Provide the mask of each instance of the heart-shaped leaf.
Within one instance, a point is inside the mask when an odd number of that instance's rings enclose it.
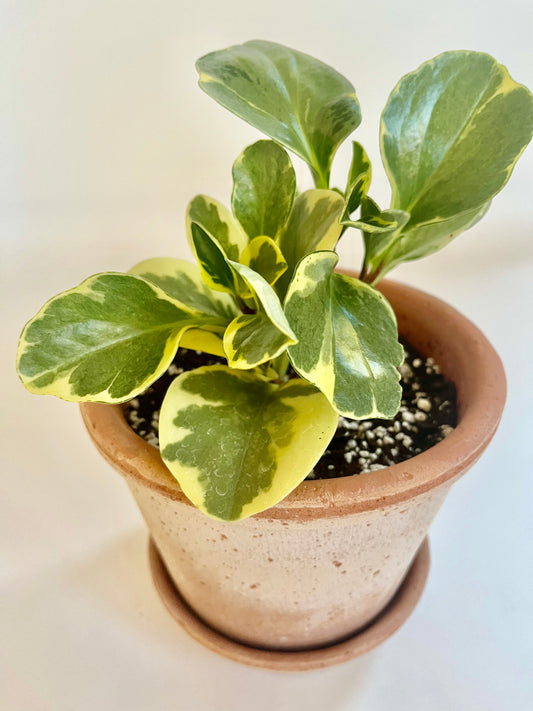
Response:
[[[458,51],[441,54],[401,80],[392,93],[382,115],[381,130],[381,153],[392,187],[392,207],[410,212],[409,227],[446,220],[482,207],[505,185],[518,158],[531,138],[533,127],[533,97],[527,89],[513,81],[506,69],[488,55],[476,52]]]
[[[191,224],[195,223],[217,240],[227,257],[234,260],[238,260],[241,253],[248,243],[248,238],[241,227],[226,208],[219,202],[205,195],[198,195],[188,205],[186,216],[186,225],[189,242],[194,252]]]
[[[296,187],[296,178],[290,158],[284,149],[273,141],[261,140],[246,148],[235,162],[232,171],[233,178],[232,211],[251,240],[259,236],[267,236],[275,239],[285,225],[291,210]]]
[[[107,273],[91,277],[80,285],[51,299],[26,326],[21,336],[17,360],[19,374],[25,387],[33,393],[52,394],[69,401],[123,402],[141,392],[164,373],[174,358],[181,336],[187,328],[206,325],[219,326],[224,323],[220,317],[201,314],[169,298],[161,289],[136,276],[116,273]]]
[[[303,377],[321,390],[340,414],[350,418],[393,417],[399,406],[401,398],[398,367],[403,359],[403,349],[398,341],[395,315],[385,298],[371,286],[351,277],[333,272],[339,258],[334,252],[316,252],[302,260],[290,285],[285,302],[285,313],[298,340],[297,344],[288,349],[293,368]]]
[[[317,187],[327,188],[332,159],[339,145],[360,124],[361,115],[354,89],[350,82],[332,68],[308,55],[272,42],[254,40],[246,43],[211,53],[198,60],[199,86],[210,96],[223,106],[286,147],[292,150],[309,164],[315,176]]]
[[[333,250],[341,234],[342,226],[339,221],[344,208],[344,198],[333,190],[307,190],[296,198],[287,226],[280,237],[280,247],[288,266],[287,271],[282,275],[277,284],[278,293],[284,294],[293,275],[297,265],[302,258],[315,251],[324,250]]]
[[[174,380],[165,397],[161,410],[159,434],[163,459],[190,500],[208,515],[225,520],[242,519],[273,506],[287,495],[307,476],[321,456],[336,429],[338,417],[324,396],[311,385],[300,380],[292,380],[279,387],[267,382],[251,372],[233,371],[224,366],[212,366],[185,373]]]

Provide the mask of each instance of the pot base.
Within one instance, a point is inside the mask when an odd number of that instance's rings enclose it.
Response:
[[[210,627],[198,617],[184,601],[169,575],[152,539],[149,544],[149,558],[151,573],[156,590],[169,612],[186,632],[209,649],[232,660],[251,666],[283,671],[304,671],[322,668],[346,662],[371,650],[391,636],[407,619],[419,601],[427,580],[430,563],[429,545],[427,537],[422,544],[403,582],[392,600],[377,618],[368,626],[349,638],[325,647],[301,651],[274,651],[253,647],[231,639]]]

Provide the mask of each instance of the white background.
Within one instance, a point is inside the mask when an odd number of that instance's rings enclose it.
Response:
[[[357,134],[375,163],[373,195],[385,205],[388,195],[377,147],[379,113],[398,78],[444,49],[466,48],[487,51],[507,65],[514,79],[533,86],[531,54],[532,13],[527,0],[448,0],[440,3],[418,0],[203,1],[38,0],[0,1],[0,230],[2,241],[2,433],[0,605],[0,706],[7,711],[90,710],[167,711],[320,710],[525,711],[533,708],[532,540],[531,353],[533,150],[525,153],[503,195],[497,198],[485,220],[440,254],[398,269],[394,277],[432,292],[459,308],[483,329],[503,357],[509,380],[509,401],[501,428],[484,458],[453,490],[431,532],[433,562],[427,589],[414,615],[394,637],[370,656],[330,670],[293,675],[244,668],[216,656],[188,638],[166,613],[151,586],[147,566],[145,529],[123,482],[96,454],[83,431],[75,405],[27,395],[13,373],[17,333],[47,298],[102,270],[124,270],[148,256],[188,256],[182,219],[189,199],[201,191],[228,202],[231,162],[259,134],[216,105],[196,87],[195,59],[209,51],[257,37],[282,42],[320,57],[344,73],[355,84],[365,119]],[[360,252],[357,233],[346,236],[342,254],[344,266],[358,267]],[[347,168],[347,154],[337,160],[339,183]]]

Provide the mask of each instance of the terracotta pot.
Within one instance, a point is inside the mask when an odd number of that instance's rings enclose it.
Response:
[[[433,448],[405,462],[376,472],[322,481],[306,481],[274,508],[239,522],[228,523],[208,518],[190,504],[154,449],[130,430],[119,406],[84,404],[81,409],[86,426],[99,451],[125,478],[139,506],[169,574],[184,600],[206,624],[233,640],[257,647],[278,650],[306,650],[333,644],[366,627],[380,614],[396,593],[452,483],[475,463],[496,431],[505,400],[505,376],[500,359],[481,332],[455,310],[430,295],[390,281],[381,287],[397,314],[400,333],[423,354],[433,356],[447,376],[455,382],[458,391],[459,425],[446,439]]]

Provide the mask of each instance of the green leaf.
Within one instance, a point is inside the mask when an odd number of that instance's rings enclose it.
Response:
[[[361,203],[361,217],[357,220],[353,220],[349,218],[341,218],[341,224],[359,229],[371,235],[378,234],[388,234],[396,231],[404,226],[409,219],[409,213],[404,211],[391,209],[382,211],[372,199],[367,196],[363,196]]]
[[[339,194],[331,190],[308,190],[300,195],[296,199],[287,225],[280,237],[280,247],[288,266],[287,270],[277,283],[278,293],[284,293],[288,286],[298,263],[305,256],[315,251],[324,250],[333,250],[341,234],[342,228],[339,219],[344,208],[344,200]]]
[[[199,267],[184,260],[172,258],[155,258],[141,262],[131,269],[130,273],[139,276],[156,285],[168,295],[182,304],[203,314],[220,317],[220,323],[216,325],[207,324],[205,328],[192,328],[184,332],[179,342],[182,347],[200,351],[224,357],[223,342],[223,335],[227,326],[240,312],[233,298],[228,294],[210,289],[203,279]]]
[[[290,158],[284,149],[273,141],[261,140],[246,148],[235,162],[232,171],[233,178],[232,209],[235,216],[251,239],[260,236],[267,236],[275,239],[285,224],[292,208],[296,186],[296,178]]]
[[[228,257],[215,237],[195,222],[190,222],[189,230],[191,246],[198,261],[202,277],[208,287],[216,291],[220,291],[232,294],[239,294],[240,288],[234,271],[229,263]]]
[[[227,294],[211,290],[204,281],[198,266],[184,260],[173,258],[155,258],[145,260],[134,266],[129,273],[139,276],[155,284],[171,297],[189,308],[202,313],[220,317],[228,323],[238,314],[238,309],[233,298]]]
[[[227,329],[224,336],[224,350],[230,366],[241,369],[250,369],[277,357],[290,345],[296,343],[296,338],[283,311],[281,304],[276,294],[267,282],[258,274],[244,265],[231,262],[233,268],[247,285],[248,293],[252,294],[255,306],[252,314],[243,314],[234,319]]]
[[[116,273],[107,273],[93,276],[74,289],[65,292],[51,299],[26,326],[21,336],[17,359],[17,368],[24,386],[33,393],[52,394],[69,401],[94,401],[114,403],[123,402],[141,392],[164,373],[174,358],[182,333],[190,327],[221,323],[220,317],[202,315],[172,300],[160,289],[136,276]]]
[[[372,174],[370,161],[362,145],[352,141],[353,151],[346,192],[346,202],[344,211],[341,220],[343,224],[359,207],[363,198],[367,193],[371,182]]]
[[[185,373],[174,380],[167,393],[161,409],[159,434],[163,459],[188,498],[209,516],[226,520],[242,519],[271,507],[285,497],[307,476],[321,456],[336,429],[338,417],[322,394],[310,385],[300,380],[292,380],[280,387],[266,382],[254,373],[233,371],[224,366],[212,366]]]
[[[441,54],[401,80],[392,93],[382,115],[381,130],[381,153],[392,187],[392,207],[407,211],[412,215],[408,227],[446,220],[481,207],[500,191],[507,181],[518,158],[531,138],[533,122],[533,97],[525,87],[514,82],[505,68],[488,55],[476,52],[458,51]]]
[[[249,267],[262,276],[270,285],[274,284],[287,269],[287,264],[279,247],[270,237],[264,236],[258,236],[252,240],[242,253],[241,258],[241,263]]]
[[[365,236],[365,244],[372,245],[372,249],[368,250],[367,268],[370,273],[378,271],[380,279],[393,268],[403,262],[418,259],[440,250],[462,232],[468,229],[478,222],[485,214],[490,206],[490,202],[477,208],[446,220],[422,224],[404,232],[400,231],[386,248],[381,250],[377,248],[375,235]]]
[[[361,116],[354,89],[350,82],[332,68],[308,55],[272,42],[254,40],[246,43],[211,53],[198,60],[199,86],[211,97],[235,114],[294,152],[306,161],[314,173],[317,186],[327,188],[332,159],[339,145],[360,124]]]
[[[226,255],[231,259],[237,260],[248,242],[247,236],[228,210],[224,206],[214,199],[204,195],[197,195],[189,204],[186,215],[186,223],[187,233],[190,245],[194,249],[191,227],[191,223],[195,223],[217,240]]]
[[[278,297],[272,288],[262,276],[245,265],[229,260],[216,240],[198,225],[192,222],[191,227],[194,248],[198,258],[204,279],[211,288],[228,291],[236,295],[246,313],[240,314],[227,326],[223,339],[223,348],[229,364],[233,367],[243,369],[250,369],[280,354],[290,344],[294,343],[295,339],[285,316]]]
[[[345,224],[362,230],[365,248],[365,256],[362,276],[373,272],[380,264],[380,258],[401,234],[402,229],[409,219],[409,214],[400,210],[388,210],[382,211],[376,203],[368,196],[363,196],[361,203],[361,216],[359,220],[348,220]]]
[[[339,258],[333,252],[317,252],[306,257],[299,265],[286,297],[285,312],[289,322],[298,339],[298,343],[289,348],[289,355],[294,369],[323,392],[336,410],[343,416],[356,419],[376,417],[392,418],[397,412],[401,398],[398,367],[403,359],[403,348],[398,342],[396,321],[393,311],[384,297],[371,286],[351,277],[333,272]]]

